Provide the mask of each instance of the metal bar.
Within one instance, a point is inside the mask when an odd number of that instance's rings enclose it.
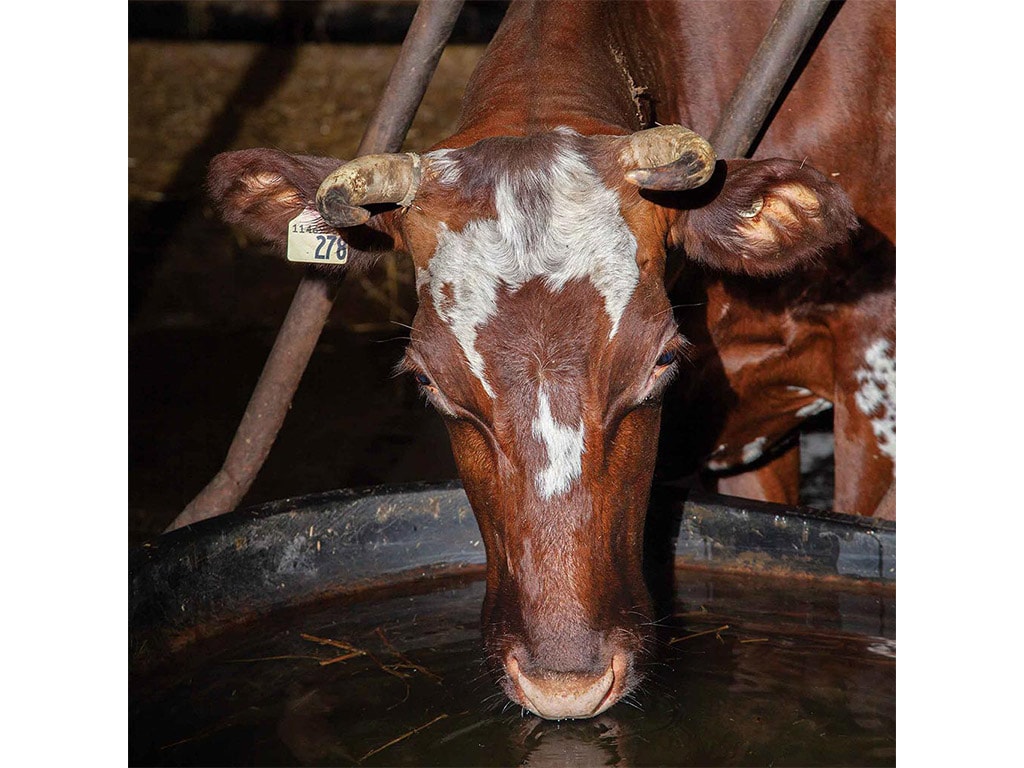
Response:
[[[820,22],[831,0],[783,0],[778,11],[723,114],[709,142],[720,158],[738,158],[747,154],[813,33]]]
[[[269,454],[326,321],[344,273],[337,277],[325,277],[309,269],[302,279],[229,449],[223,466],[207,485],[170,524],[168,531],[234,510],[250,487]],[[413,19],[399,55],[386,83],[383,94],[362,138],[356,155],[399,151],[465,0],[422,0]]]

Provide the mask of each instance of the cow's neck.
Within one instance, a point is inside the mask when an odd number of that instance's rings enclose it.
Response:
[[[667,103],[657,62],[647,57],[650,36],[658,33],[645,3],[556,2],[515,2],[467,86],[457,134],[447,146],[463,146],[490,135],[530,135],[565,126],[584,134],[624,134],[651,126],[656,118],[661,123],[673,121],[656,112],[657,103]]]

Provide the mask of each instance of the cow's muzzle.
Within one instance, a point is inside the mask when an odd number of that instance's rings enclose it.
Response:
[[[626,688],[626,674],[629,664],[625,653],[617,653],[602,674],[567,672],[556,672],[536,668],[527,673],[522,669],[516,656],[511,653],[506,662],[506,670],[519,703],[527,709],[541,717],[553,720],[587,718],[592,717],[606,710],[621,698]]]

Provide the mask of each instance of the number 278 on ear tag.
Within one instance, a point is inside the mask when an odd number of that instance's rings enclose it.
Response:
[[[348,247],[344,240],[335,233],[319,231],[327,228],[315,209],[307,208],[288,223],[287,260],[295,262],[341,265],[348,263]]]

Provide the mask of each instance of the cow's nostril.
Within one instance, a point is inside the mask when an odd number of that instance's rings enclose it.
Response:
[[[612,705],[621,693],[622,681],[617,678],[617,669],[624,667],[617,657],[602,675],[591,675],[560,672],[534,671],[528,676],[520,668],[515,656],[510,656],[507,666],[510,678],[515,682],[523,698],[523,704],[535,714],[548,719],[588,718],[597,715]]]

